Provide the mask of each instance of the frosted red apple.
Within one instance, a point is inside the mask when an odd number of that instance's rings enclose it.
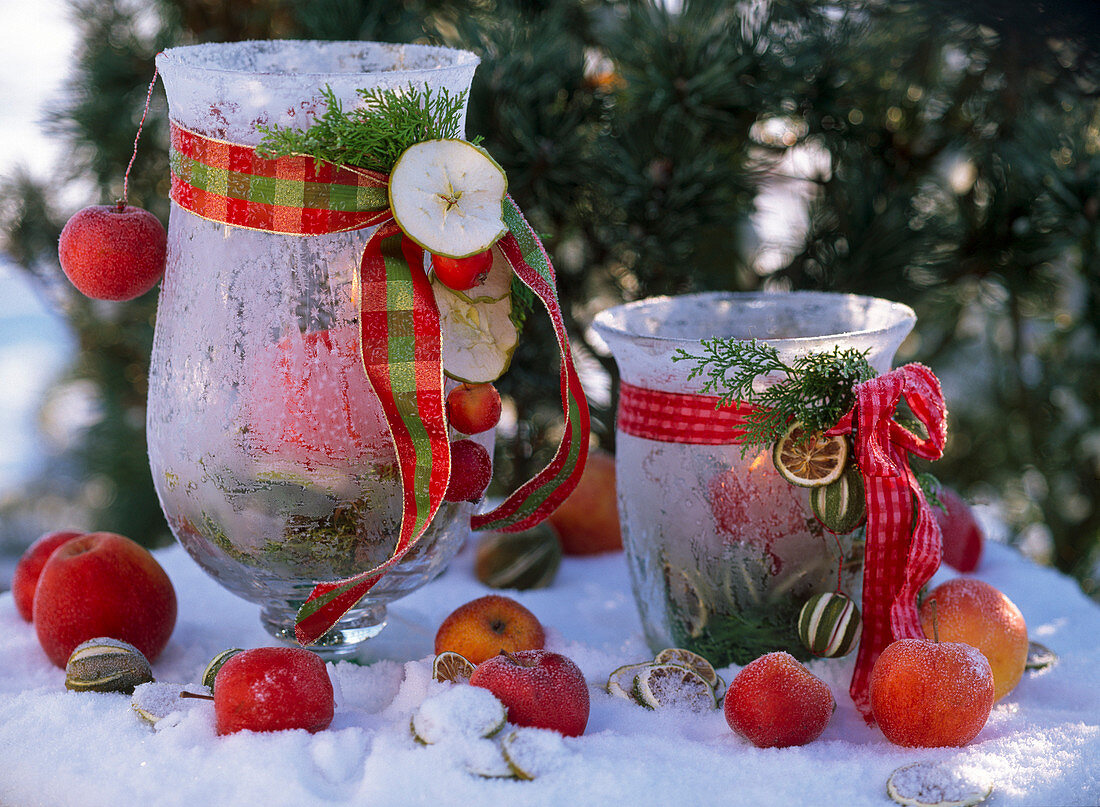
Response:
[[[467,439],[451,442],[451,475],[444,499],[449,502],[460,502],[464,501],[475,502],[481,499],[491,480],[492,472],[492,461],[487,450],[479,444]]]
[[[63,271],[78,290],[91,298],[113,301],[131,300],[151,290],[164,274],[166,255],[166,233],[159,220],[146,210],[120,203],[115,205],[100,205],[83,208],[71,217],[60,234],[58,254]]]
[[[327,729],[334,716],[334,690],[324,662],[313,653],[303,648],[287,647],[263,647],[235,653],[220,667],[215,680],[214,699],[217,734],[223,735],[245,730],[261,732],[302,728],[312,733]]]
[[[24,620],[28,622],[33,621],[33,604],[36,587],[43,567],[52,553],[63,544],[83,534],[76,531],[59,531],[45,534],[29,546],[22,555],[15,568],[11,585],[13,597],[17,610]]]
[[[508,714],[508,721],[516,725],[554,730],[566,736],[582,735],[588,723],[590,704],[588,690],[583,674],[573,661],[564,655],[544,650],[530,650],[497,655],[479,664],[470,679],[470,684],[488,689],[506,706]]]
[[[64,668],[75,646],[93,638],[108,637],[134,645],[152,662],[168,643],[176,621],[177,601],[171,581],[151,553],[130,539],[113,533],[97,532],[80,536],[63,544],[50,555],[39,576],[33,603],[34,624],[39,641],[47,656],[59,667]]]
[[[463,383],[449,392],[446,401],[446,412],[449,424],[459,432],[470,435],[482,433],[494,427],[500,419],[502,408],[500,395],[494,386],[489,383],[475,384]]]
[[[972,646],[956,642],[936,642],[917,639],[901,639],[887,646],[875,663],[870,680],[870,698],[874,718],[888,740],[897,745],[915,747],[964,746],[976,737],[986,723],[994,701],[994,684],[993,673],[984,655]]]
[[[759,657],[741,669],[728,688],[723,705],[726,720],[730,727],[758,747],[784,747],[804,745],[816,739],[825,729],[835,709],[835,701],[828,686],[788,653],[777,651]]]

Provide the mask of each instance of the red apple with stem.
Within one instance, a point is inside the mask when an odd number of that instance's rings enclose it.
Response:
[[[33,609],[34,595],[43,566],[56,549],[65,543],[84,534],[76,531],[59,531],[45,534],[29,546],[23,553],[14,570],[11,586],[13,597],[17,610],[26,622],[33,621]]]
[[[97,205],[84,208],[71,217],[61,232],[58,249],[59,260],[66,275],[78,290],[90,298],[113,301],[127,301],[146,293],[160,280],[165,270],[167,235],[159,220],[146,210],[120,202],[114,205]]]
[[[970,742],[984,727],[994,703],[994,678],[989,662],[979,650],[964,643],[930,641],[919,639],[900,639],[887,646],[875,662],[870,681],[870,696],[873,715],[886,738],[896,745],[912,747],[960,747]]]
[[[214,699],[217,734],[223,735],[245,730],[261,732],[303,728],[311,734],[326,729],[334,717],[334,690],[324,662],[312,652],[299,647],[262,647],[235,653],[220,667],[215,678]]]
[[[175,624],[177,612],[176,595],[170,579],[149,551],[124,536],[106,532],[97,532],[80,536],[63,544],[50,555],[40,574],[33,602],[34,624],[39,641],[47,656],[59,667],[64,668],[74,647],[92,638],[109,637],[134,645],[151,661],[155,660],[167,643]]]
[[[582,735],[588,723],[590,704],[587,684],[581,671],[573,661],[564,655],[544,650],[530,650],[513,653],[504,652],[479,664],[470,679],[471,685],[484,687],[493,693],[507,708],[509,722],[516,725],[554,730],[566,736]]]
[[[457,291],[463,291],[468,290],[484,281],[493,264],[493,250],[489,249],[463,258],[452,258],[436,254],[431,254],[431,261],[434,273],[437,279],[447,287]]]
[[[469,435],[478,434],[493,428],[499,421],[502,409],[501,398],[495,387],[490,383],[473,384],[463,383],[449,392],[446,401],[446,412],[449,424],[457,431]]]

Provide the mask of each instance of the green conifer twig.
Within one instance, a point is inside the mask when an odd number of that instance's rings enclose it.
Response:
[[[380,89],[357,89],[361,104],[346,111],[330,86],[321,91],[326,110],[306,130],[276,126],[258,126],[265,136],[257,148],[261,155],[270,158],[292,155],[310,155],[319,163],[323,161],[388,173],[400,155],[411,145],[427,140],[461,137],[460,124],[466,93],[452,94],[445,88],[435,93],[426,84],[422,90],[411,86],[406,90]]]
[[[781,359],[777,348],[764,342],[716,338],[702,341],[703,355],[693,355],[681,349],[673,356],[673,361],[692,361],[696,363],[689,374],[688,379],[705,378],[702,392],[719,396],[719,406],[744,401],[756,405],[746,419],[742,448],[743,454],[773,445],[794,420],[800,422],[809,433],[830,429],[854,404],[853,386],[876,376],[864,353],[853,348],[836,347],[826,352],[811,352],[795,359],[789,364]],[[756,382],[766,377],[773,382],[758,390]]]

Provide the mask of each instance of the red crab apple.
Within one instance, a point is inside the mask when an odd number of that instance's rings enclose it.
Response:
[[[433,270],[437,279],[446,286],[457,291],[469,290],[483,281],[492,267],[493,261],[493,254],[491,249],[462,258],[452,258],[432,253],[431,260]]]
[[[44,565],[52,553],[63,544],[83,534],[76,531],[59,531],[45,534],[29,546],[22,555],[14,570],[11,586],[13,598],[18,612],[26,622],[32,621],[34,596],[40,574]]]
[[[766,654],[754,660],[741,669],[728,688],[724,701],[724,713],[729,726],[759,747],[787,747],[807,744],[821,735],[835,710],[836,704],[829,687],[788,653],[779,651]]]
[[[449,392],[446,401],[446,413],[450,425],[459,432],[470,435],[484,432],[494,427],[500,419],[502,408],[500,395],[494,386],[490,383],[475,384],[463,383]]]
[[[57,548],[43,566],[36,589],[33,604],[34,624],[40,644],[47,655],[57,666],[64,668],[74,647],[92,638],[109,637],[133,644],[152,662],[166,645],[176,622],[177,602],[172,583],[156,559],[136,542],[115,533],[97,532],[74,538]]]
[[[920,639],[900,639],[887,646],[874,664],[870,681],[870,699],[874,718],[888,740],[896,745],[914,747],[960,747],[970,742],[984,727],[994,703],[994,680],[992,670],[984,655],[974,647],[957,642],[937,642]]]
[[[574,662],[566,656],[546,650],[529,650],[512,653],[502,653],[479,664],[470,678],[470,685],[483,687],[492,692],[507,708],[509,722],[516,725],[554,730],[566,736],[578,736],[584,733],[588,720],[590,705],[588,689],[583,674]]]
[[[982,531],[970,508],[956,491],[943,486],[937,494],[946,508],[946,512],[938,507],[931,508],[942,533],[942,560],[961,573],[969,573],[976,570],[981,558],[984,540]]]
[[[444,499],[449,502],[476,501],[480,500],[491,480],[492,472],[492,462],[488,452],[483,446],[471,440],[463,439],[451,443],[451,475]]]
[[[58,254],[62,268],[75,287],[88,297],[102,300],[121,301],[131,300],[149,291],[164,275],[166,255],[166,232],[158,219],[146,210],[119,203],[85,207],[71,217],[60,234]]]
[[[261,647],[237,653],[229,658],[217,672],[214,690],[214,700],[217,734],[223,735],[245,730],[262,732],[290,729],[303,729],[312,733],[326,729],[334,717],[334,690],[324,662],[313,653],[303,648],[289,647]]]

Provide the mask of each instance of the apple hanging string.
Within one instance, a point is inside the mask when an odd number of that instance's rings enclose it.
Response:
[[[121,212],[126,206],[128,202],[128,182],[130,173],[136,158],[140,136],[148,115],[151,102],[151,98],[158,76],[158,68],[154,63],[154,72],[148,88],[143,111],[135,137],[132,153],[124,175],[122,194],[121,198],[117,200],[117,209]]]

